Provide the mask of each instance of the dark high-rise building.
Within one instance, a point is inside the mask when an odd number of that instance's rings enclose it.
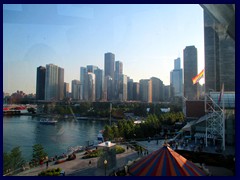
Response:
[[[228,36],[224,25],[220,23],[204,8],[204,35],[205,57],[205,90],[207,94],[211,90],[220,91],[223,83],[224,83],[224,91],[235,91],[235,41],[229,36]]]
[[[85,85],[86,84],[87,74],[87,68],[83,67],[80,67],[80,100],[84,100],[85,98],[85,93],[84,95],[85,89],[87,89]]]
[[[36,86],[36,100],[44,100],[45,96],[45,80],[46,68],[42,66],[39,66],[37,69],[37,79],[36,83],[37,81]]]
[[[105,53],[104,60],[104,66],[105,76],[110,76],[113,80],[114,78],[114,71],[115,67],[114,69],[115,61],[115,56],[114,54],[109,52],[110,53]]]
[[[195,46],[187,46],[184,50],[183,55],[184,53],[184,97],[188,99],[189,100],[196,100],[198,99],[197,94],[197,86],[198,84],[193,85],[192,78],[194,77],[198,74],[197,57],[197,48],[196,50]]]
[[[140,97],[140,93],[139,95],[140,91],[140,86],[138,82],[134,82],[133,85],[133,100],[135,101],[139,101]]]
[[[130,100],[128,101],[133,100],[133,79],[128,78],[127,87],[127,100]]]

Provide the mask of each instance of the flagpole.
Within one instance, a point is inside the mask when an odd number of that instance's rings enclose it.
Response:
[[[224,92],[224,82],[222,86],[222,91],[223,105],[223,149],[225,152],[225,107]]]

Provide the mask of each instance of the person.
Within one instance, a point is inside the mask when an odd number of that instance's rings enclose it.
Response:
[[[48,161],[46,161],[46,169],[48,169]]]
[[[91,160],[89,160],[89,166],[91,166]]]

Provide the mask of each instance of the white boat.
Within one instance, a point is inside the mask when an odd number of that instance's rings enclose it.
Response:
[[[46,119],[42,119],[41,118],[40,123],[45,124],[55,124],[59,121],[52,119],[54,120]]]

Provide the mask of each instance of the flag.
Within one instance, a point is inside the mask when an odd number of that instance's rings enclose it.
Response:
[[[198,83],[203,76],[204,74],[204,68],[198,75],[193,78],[192,77],[193,84],[194,84]]]
[[[218,103],[219,105],[224,94],[224,82],[222,85],[222,88],[219,96]]]

